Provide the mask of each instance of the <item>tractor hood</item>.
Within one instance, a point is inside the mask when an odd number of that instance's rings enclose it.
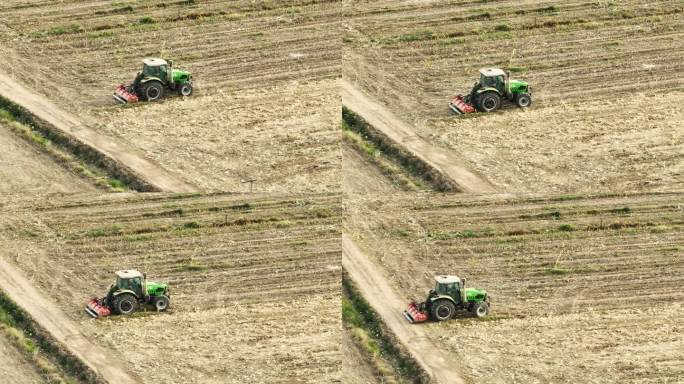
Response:
[[[148,281],[147,283],[146,281],[146,288],[147,294],[151,296],[155,296],[161,294],[162,294],[167,290],[168,284]]]
[[[528,91],[528,83],[523,81],[510,79],[512,80],[509,81],[510,92],[514,94],[523,93],[527,93]]]
[[[466,288],[466,300],[469,302],[480,302],[486,300],[487,294],[485,290],[473,288]]]
[[[191,81],[192,76],[191,76],[190,72],[182,70],[176,69],[172,69],[172,78],[173,82],[178,83],[184,83],[188,81]]]

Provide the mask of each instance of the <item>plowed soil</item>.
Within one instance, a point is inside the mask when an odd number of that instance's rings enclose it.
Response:
[[[557,196],[546,198],[458,198],[446,196],[394,198],[394,202],[371,200],[348,208],[351,212],[346,228],[374,262],[383,269],[395,290],[406,299],[422,299],[434,283],[432,277],[437,274],[454,274],[467,278],[469,286],[485,288],[492,297],[492,314],[481,322],[466,316],[448,322],[422,325],[430,339],[462,366],[468,380],[477,383],[613,382],[618,383],[676,383],[684,372],[680,356],[684,300],[681,290],[684,262],[683,194],[649,194],[621,196]]]
[[[480,173],[501,192],[544,193],[607,191],[657,191],[682,188],[684,135],[679,127],[684,123],[684,116],[679,108],[672,108],[684,99],[681,65],[682,47],[676,43],[682,36],[682,5],[667,1],[645,4],[635,1],[609,2],[565,2],[553,5],[540,1],[467,2],[439,1],[415,2],[365,1],[352,3],[351,20],[347,23],[343,72],[347,80],[371,95],[403,120],[410,123],[419,137],[462,156],[467,167]],[[526,111],[508,107],[490,115],[452,116],[446,106],[452,94],[468,92],[479,76],[478,68],[494,66],[513,70],[512,77],[528,81],[533,89],[533,106]]]
[[[0,228],[6,259],[13,261],[45,295],[57,303],[86,336],[109,348],[122,359],[146,382],[185,383],[242,383],[246,382],[303,383],[337,382],[341,381],[341,326],[339,316],[340,290],[339,197],[334,195],[278,198],[223,195],[158,195],[134,196],[119,194],[95,198],[73,198],[60,202],[39,201],[32,209],[8,207]],[[114,278],[114,270],[134,268],[147,272],[149,279],[170,283],[172,306],[167,313],[142,312],[128,318],[116,317],[92,320],[83,311],[84,302],[91,296],[104,294]]]
[[[6,2],[0,5],[0,63],[4,72],[80,117],[86,124],[112,136],[117,136],[185,179],[189,183],[208,190],[249,191],[249,184],[242,181],[255,179],[253,191],[303,192],[339,191],[339,155],[336,144],[339,104],[334,82],[339,74],[340,57],[337,27],[339,8],[331,1],[302,2],[298,1],[259,2],[245,1],[128,1],[119,3],[96,1],[66,2],[56,1]],[[131,81],[141,66],[141,58],[159,56],[174,60],[176,67],[190,70],[194,74],[196,93],[190,98],[171,97],[162,102],[125,108],[117,105],[110,96],[117,84]]]

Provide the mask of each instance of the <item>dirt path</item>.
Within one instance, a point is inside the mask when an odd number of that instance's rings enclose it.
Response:
[[[403,146],[417,157],[434,168],[456,184],[461,191],[468,193],[491,193],[496,192],[493,186],[486,180],[474,173],[465,166],[463,160],[452,153],[432,145],[415,134],[412,128],[394,115],[386,108],[362,92],[347,80],[342,79],[340,89],[342,96],[343,105],[363,118],[368,123],[380,131],[398,144]]]
[[[0,257],[0,288],[8,295],[42,327],[79,359],[110,383],[122,384],[133,383],[142,383],[141,379],[127,370],[126,365],[113,356],[106,350],[90,342],[84,335],[80,333],[77,326],[53,303],[45,299],[31,284],[22,273]]]
[[[25,108],[39,118],[49,123],[66,134],[98,151],[108,158],[127,168],[153,186],[161,191],[174,192],[193,192],[196,188],[188,184],[136,151],[127,146],[99,133],[83,124],[78,118],[61,109],[45,98],[30,91],[3,73],[0,73],[0,95]]]
[[[357,285],[361,294],[381,317],[385,323],[423,369],[437,382],[443,384],[462,384],[466,383],[460,372],[460,367],[428,339],[426,334],[420,325],[411,325],[403,316],[402,311],[406,305],[391,288],[383,275],[373,263],[364,255],[351,238],[343,234],[343,266]]]

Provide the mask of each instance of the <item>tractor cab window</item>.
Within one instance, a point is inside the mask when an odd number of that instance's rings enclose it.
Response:
[[[157,77],[162,79],[165,78],[166,74],[166,66],[163,65],[159,66],[152,66],[144,65],[143,72],[144,75],[150,77]]]
[[[500,76],[489,76],[481,75],[481,79],[480,82],[483,87],[492,87],[501,90],[503,89],[505,82],[503,76],[499,75]]]
[[[130,286],[129,281],[129,279],[127,279],[117,278],[117,281],[116,286],[120,289],[130,289],[129,286]]]
[[[458,283],[454,283],[444,284],[437,283],[436,290],[437,294],[450,294],[453,292],[458,291],[459,287],[458,288]]]
[[[117,287],[122,290],[131,290],[134,292],[138,293],[141,291],[142,285],[141,280],[138,276],[134,278],[128,279],[117,278]]]

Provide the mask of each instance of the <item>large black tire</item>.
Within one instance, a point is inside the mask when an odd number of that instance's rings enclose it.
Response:
[[[142,85],[142,96],[143,100],[150,101],[154,101],[163,98],[163,87],[161,83],[157,81],[151,81]]]
[[[489,312],[489,307],[487,303],[485,302],[480,302],[476,304],[472,307],[472,312],[477,318],[481,318],[487,316]]]
[[[517,95],[515,100],[518,107],[523,108],[529,107],[532,103],[531,95],[527,94],[519,94],[521,95]]]
[[[432,316],[435,321],[445,321],[450,319],[454,317],[456,310],[454,303],[449,300],[445,299],[440,299],[432,304]]]
[[[499,95],[493,91],[489,91],[481,94],[477,97],[477,108],[482,112],[492,112],[498,109],[501,103],[501,99]]]
[[[193,92],[193,88],[192,84],[188,83],[183,83],[178,89],[178,93],[182,96],[186,97],[191,96]]]
[[[132,313],[136,311],[138,307],[138,302],[137,298],[133,295],[128,293],[124,293],[113,298],[113,309],[116,314],[123,315],[127,315]]]
[[[165,295],[160,295],[162,296],[157,297],[154,302],[155,308],[157,311],[161,312],[167,310],[170,304],[170,302],[169,298]]]

